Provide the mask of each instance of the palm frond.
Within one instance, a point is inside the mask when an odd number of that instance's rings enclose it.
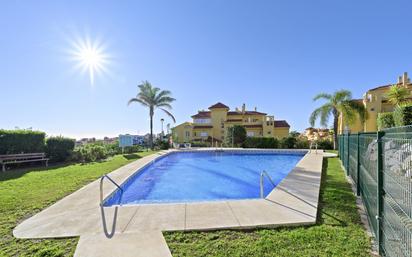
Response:
[[[326,104],[322,106],[321,105],[320,119],[320,123],[323,127],[327,127],[331,112],[332,112],[333,108],[334,107],[330,104]]]
[[[343,102],[349,107],[347,108],[353,110],[351,111],[358,115],[362,124],[367,120],[368,116],[367,110],[363,104],[364,103],[357,102],[352,100],[350,101]]]
[[[167,96],[165,96],[161,98],[156,101],[158,104],[166,103],[170,103],[176,100],[177,99]]]
[[[169,97],[171,96],[171,92],[167,90],[164,90],[162,91],[158,94],[157,95],[155,99],[157,100],[155,101],[157,101],[164,97]]]
[[[403,103],[408,102],[408,98],[411,94],[408,89],[402,86],[396,85],[392,85],[386,95],[386,98],[387,96],[389,102],[394,105],[399,105]]]
[[[330,100],[332,97],[330,94],[324,93],[320,93],[314,97],[313,100],[314,101],[316,101],[320,99]]]
[[[334,97],[332,98],[334,98],[336,102],[346,101],[347,100],[351,100],[352,98],[352,94],[349,90],[345,90],[344,89],[337,91],[334,93]]]
[[[168,103],[159,103],[161,104],[157,104],[156,107],[164,107],[170,110],[172,109],[172,106]]]
[[[316,109],[311,113],[309,120],[310,125],[313,127],[315,126],[315,123],[318,118],[320,115],[322,111],[322,107],[320,107]]]
[[[171,119],[172,117],[173,122],[176,123],[175,117],[167,110],[163,108],[158,108],[160,109],[166,113]]]
[[[137,98],[133,98],[129,100],[127,105],[129,105],[134,102],[137,102],[145,106],[149,106],[148,103],[141,99]]]

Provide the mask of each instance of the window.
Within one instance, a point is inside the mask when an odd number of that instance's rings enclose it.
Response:
[[[250,137],[254,137],[255,136],[255,132],[251,131],[247,131],[247,136]]]
[[[201,124],[210,124],[211,120],[209,119],[194,119],[194,123]]]
[[[188,138],[190,137],[190,131],[185,131],[185,137]]]
[[[271,131],[268,131],[267,134],[271,134]]]
[[[208,132],[200,132],[200,136],[203,137],[208,137]]]

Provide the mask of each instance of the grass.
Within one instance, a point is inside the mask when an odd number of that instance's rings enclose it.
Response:
[[[46,168],[35,168],[20,170],[13,170],[3,173],[0,172],[0,256],[31,256],[42,257],[73,256],[77,242],[77,238],[42,240],[17,239],[12,236],[12,230],[19,222],[31,216],[60,199],[96,179],[102,175],[144,156],[154,152],[143,152],[138,154],[120,155],[116,156],[106,161],[86,164],[70,164],[62,165]]]
[[[309,227],[266,229],[261,229],[246,231],[239,231],[227,230],[211,232],[170,232],[164,233],[173,256],[301,256],[370,256],[370,242],[362,226],[355,202],[355,198],[341,168],[338,158],[331,158],[324,161],[324,168],[322,180],[320,210],[317,224]]]

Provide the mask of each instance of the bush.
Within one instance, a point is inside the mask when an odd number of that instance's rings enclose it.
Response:
[[[75,145],[75,141],[74,139],[66,138],[60,136],[58,137],[51,137],[46,140],[46,152],[51,161],[57,162],[66,161],[70,157]]]
[[[297,141],[298,141],[296,137],[292,136],[287,136],[289,137],[282,138],[280,141],[280,147],[286,149],[292,149],[296,147],[296,145]]]
[[[208,142],[196,141],[195,142],[191,142],[191,147],[210,147],[211,145],[212,144]]]
[[[397,106],[395,109],[393,113],[393,117],[395,125],[396,127],[410,125],[412,124],[412,104],[403,104],[405,105]]]
[[[43,132],[27,130],[0,130],[0,154],[8,154],[31,153],[35,153],[44,152],[45,148],[45,133]]]
[[[243,144],[247,137],[247,133],[245,127],[240,125],[235,125],[232,127],[227,128],[227,133],[226,142],[228,145],[232,145],[232,141],[235,146],[240,146]]]
[[[279,146],[279,142],[278,140],[274,138],[264,137],[247,137],[244,142],[243,145],[244,148],[278,148]]]
[[[390,128],[395,126],[394,117],[393,113],[391,112],[388,112],[384,113],[379,113],[378,116],[377,120],[378,130],[381,130],[386,128]]]
[[[132,145],[134,146],[128,146],[124,148],[124,153],[127,153],[128,154],[140,152],[144,150],[142,146],[136,145]],[[122,153],[122,149],[120,147],[119,150],[118,154]]]
[[[333,142],[331,140],[323,139],[324,140],[320,140],[316,143],[318,144],[318,149],[329,150],[333,150]]]
[[[75,148],[72,155],[72,159],[73,161],[82,162],[92,162],[100,160],[105,159],[109,156],[107,149],[104,146],[100,145],[93,144],[90,144]]]
[[[297,140],[295,144],[295,148],[298,149],[308,149],[310,147],[310,143],[306,137],[301,137],[297,138]]]

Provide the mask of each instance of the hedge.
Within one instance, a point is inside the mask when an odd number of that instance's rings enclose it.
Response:
[[[246,148],[278,148],[279,146],[279,142],[278,140],[274,138],[264,137],[247,137],[243,143],[243,147]]]
[[[399,106],[396,107],[393,113],[393,117],[395,125],[396,127],[410,125],[412,124],[412,104],[408,103],[410,104],[406,104]]]
[[[394,117],[393,113],[391,112],[386,112],[384,113],[379,113],[377,119],[378,130],[381,130],[386,128],[390,128],[395,126]]]
[[[8,154],[31,153],[35,153],[44,152],[45,148],[45,132],[26,130],[0,130],[0,154]]]
[[[55,162],[59,162],[68,160],[71,155],[75,145],[75,140],[73,139],[59,136],[57,137],[51,137],[46,140],[46,152],[51,161]]]

